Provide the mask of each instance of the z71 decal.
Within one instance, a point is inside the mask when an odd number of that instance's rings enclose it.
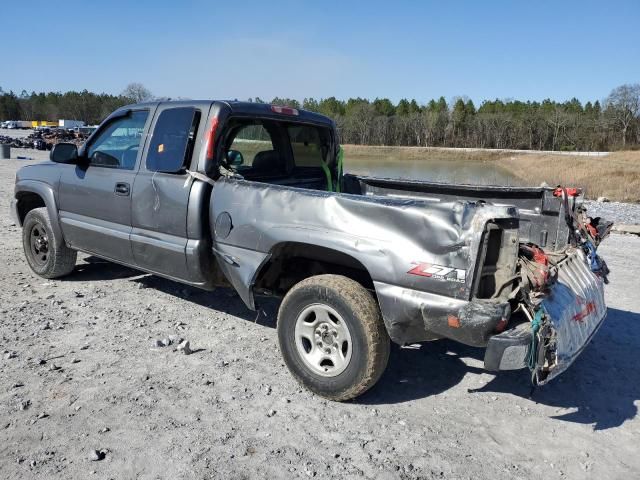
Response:
[[[465,283],[466,277],[466,270],[428,263],[421,263],[413,262],[416,266],[407,272],[409,274],[433,278],[435,279],[459,283]]]

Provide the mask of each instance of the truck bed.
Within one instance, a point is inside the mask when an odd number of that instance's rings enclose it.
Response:
[[[500,206],[516,206],[519,212],[519,236],[521,242],[531,242],[549,250],[557,250],[567,245],[569,230],[564,218],[565,213],[562,200],[553,195],[554,187],[522,187],[458,184],[379,178],[346,174],[344,178],[344,192],[368,196],[380,196],[413,199],[437,203],[458,200],[483,201]]]

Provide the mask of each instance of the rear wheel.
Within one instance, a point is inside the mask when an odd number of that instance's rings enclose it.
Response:
[[[77,257],[77,252],[67,247],[62,238],[54,233],[48,213],[47,208],[37,208],[28,212],[23,223],[23,245],[25,256],[30,267],[37,274],[48,279],[57,278],[68,274],[74,269]]]
[[[378,306],[371,293],[358,283],[346,277],[335,275],[320,275],[303,280],[292,288],[284,298],[278,313],[278,333],[280,348],[287,366],[296,379],[307,388],[317,394],[332,400],[343,401],[357,397],[373,386],[384,372],[389,356],[390,342],[384,326]]]

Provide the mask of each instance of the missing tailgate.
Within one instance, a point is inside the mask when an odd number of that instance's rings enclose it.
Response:
[[[507,221],[505,222],[489,222],[485,228],[480,245],[480,252],[478,262],[479,267],[474,286],[475,297],[481,299],[489,299],[493,298],[506,299],[513,288],[515,278],[515,265],[513,257],[518,245],[517,235],[518,227],[517,222]]]

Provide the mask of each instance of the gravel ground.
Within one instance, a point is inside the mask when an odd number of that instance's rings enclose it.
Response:
[[[47,281],[32,274],[23,258],[20,231],[7,214],[16,170],[24,161],[0,161],[0,262],[4,271],[0,294],[0,478],[137,478],[141,479],[272,478],[487,478],[496,479],[639,478],[640,421],[637,416],[640,399],[640,375],[635,362],[640,345],[640,238],[613,234],[600,249],[613,271],[606,291],[610,316],[590,346],[567,372],[529,398],[528,374],[523,371],[494,375],[481,370],[483,351],[443,341],[412,348],[393,348],[388,370],[374,389],[353,403],[330,403],[301,389],[288,373],[278,353],[275,325],[276,303],[270,303],[264,316],[247,311],[234,292],[222,289],[208,293],[82,255],[74,273],[65,280]],[[173,346],[154,347],[156,339],[188,338],[195,353],[183,356]],[[43,157],[42,152],[27,152],[29,156]]]
[[[587,211],[591,217],[601,217],[612,221],[617,224],[634,225],[640,225],[640,204],[636,204],[617,202],[601,202],[587,201],[583,203],[587,206]]]
[[[0,136],[9,136],[15,138],[22,138],[26,137],[32,133],[33,133],[33,129],[0,129]]]

